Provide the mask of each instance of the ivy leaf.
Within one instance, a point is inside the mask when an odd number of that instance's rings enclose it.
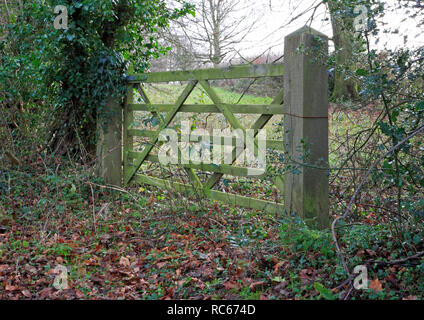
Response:
[[[356,72],[357,75],[360,76],[367,76],[368,74],[366,70],[362,69],[357,69]]]
[[[328,300],[336,300],[336,298],[330,289],[325,288],[321,283],[316,282],[314,285],[315,290],[316,290],[320,293],[319,298],[322,298]]]

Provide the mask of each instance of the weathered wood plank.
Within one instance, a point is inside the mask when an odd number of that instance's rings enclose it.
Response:
[[[134,85],[130,83],[127,87],[127,92],[126,99],[124,107],[124,114],[123,118],[124,120],[123,141],[123,154],[124,166],[123,168],[124,172],[124,176],[128,169],[131,164],[131,160],[129,157],[129,153],[133,151],[133,136],[129,134],[128,129],[134,121],[134,112],[129,110],[129,105],[133,103],[134,97],[133,91],[134,89]]]
[[[284,68],[282,64],[260,64],[258,65],[244,65],[232,66],[225,68],[204,69],[183,71],[156,72],[154,73],[130,75],[126,78],[129,83],[138,83],[143,82],[147,83],[168,82],[178,81],[211,80],[233,79],[252,78],[269,77],[284,76]]]
[[[201,182],[201,181],[195,172],[193,168],[185,167],[184,169],[187,174],[188,177],[196,190],[203,190],[203,185]]]
[[[106,183],[116,186],[122,186],[123,160],[122,155],[123,134],[122,136],[123,124],[123,107],[119,101],[111,95],[110,95],[102,112],[98,112],[97,131],[96,154],[96,172],[99,177],[103,178]]]
[[[278,115],[283,115],[284,111],[282,105],[248,105],[242,104],[238,105],[226,104],[221,104],[227,107],[232,113],[237,114],[255,114]],[[222,113],[217,106],[213,104],[188,104],[182,106],[179,111],[181,113]],[[173,105],[171,104],[155,104],[151,105],[147,104],[129,104],[128,107],[130,111],[141,111],[150,112],[154,111],[159,112],[168,112],[172,109]]]
[[[253,168],[239,167],[230,165],[222,164],[219,165],[215,164],[196,164],[192,163],[184,164],[177,164],[185,168],[189,168],[209,172],[215,172],[234,176],[243,177],[259,178],[260,179],[265,177],[264,170]],[[146,161],[154,162],[155,163],[159,163],[159,159],[157,155],[147,155]],[[131,159],[136,159],[138,152],[130,152],[129,155]]]
[[[262,211],[271,214],[280,214],[284,213],[284,206],[278,203],[262,200],[247,197],[208,189],[204,195],[210,198],[210,199],[220,201],[234,206],[238,206]],[[190,193],[194,192],[197,194],[201,194],[202,190],[197,190],[190,185],[175,182],[138,174],[136,177],[136,183],[146,184],[158,187],[164,189],[169,189],[184,193]]]
[[[297,167],[299,172],[287,171],[285,178],[286,191],[284,195],[287,214],[295,213],[311,226],[318,224],[319,229],[325,229],[330,225],[329,204],[329,170],[320,170],[310,166],[328,167],[329,148],[328,143],[328,73],[326,67],[326,62],[328,54],[328,38],[307,26],[285,37],[284,53],[286,68],[286,73],[284,77],[284,86],[287,98],[285,102],[285,107],[289,115],[284,118],[284,138],[288,159],[301,159],[309,165]],[[298,47],[304,48],[299,52]]]

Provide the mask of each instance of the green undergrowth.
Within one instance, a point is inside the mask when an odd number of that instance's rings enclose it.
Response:
[[[59,170],[49,169],[39,162],[18,170],[2,167],[0,174],[0,209],[2,213],[0,236],[0,298],[63,299],[97,299],[101,298],[154,299],[337,299],[350,290],[350,286],[340,286],[348,277],[341,264],[330,232],[311,230],[295,217],[276,217],[259,212],[234,208],[221,204],[154,188],[135,186],[126,191],[111,190],[89,176],[89,171],[78,167]],[[350,271],[357,265],[367,265],[370,288],[366,290],[352,290],[348,299],[408,299],[423,298],[424,259],[412,259],[401,263],[388,265],[375,262],[401,259],[422,249],[422,233],[411,234],[403,243],[393,237],[388,226],[383,224],[338,224],[337,235]],[[69,290],[57,290],[53,286],[57,264],[67,266]],[[84,176],[75,172],[88,172]]]

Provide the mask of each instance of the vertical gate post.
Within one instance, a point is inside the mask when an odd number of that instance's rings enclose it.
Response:
[[[128,134],[128,130],[129,130],[134,121],[134,112],[130,110],[129,105],[134,103],[134,84],[127,84],[127,92],[124,109],[123,119],[124,123],[123,138],[123,176],[124,178],[126,173],[132,164],[129,153],[133,151],[134,145],[134,138]]]
[[[285,177],[284,198],[285,209],[288,214],[294,213],[301,217],[309,225],[323,229],[329,227],[329,184],[328,169],[328,156],[329,152],[328,141],[328,76],[325,64],[328,54],[328,37],[306,26],[285,37],[284,68],[284,106],[285,110],[284,125],[285,132],[284,136],[285,154],[289,161],[291,166]]]
[[[97,125],[97,150],[96,154],[97,162],[97,175],[104,179],[105,183],[116,186],[122,186],[122,125],[123,121],[122,116],[122,106],[114,97],[109,97],[105,107],[98,112]]]

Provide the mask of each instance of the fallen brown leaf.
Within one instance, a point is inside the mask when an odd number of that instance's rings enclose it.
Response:
[[[266,283],[263,281],[257,281],[259,282],[255,282],[251,284],[250,285],[249,287],[251,291],[255,292],[257,288],[264,285]]]
[[[20,292],[26,297],[29,298],[33,297],[32,296],[32,295],[29,290],[24,290]]]
[[[370,283],[369,287],[374,290],[375,293],[381,292],[383,290],[382,285],[379,279],[377,277],[377,279],[370,281]]]
[[[40,298],[44,299],[51,296],[55,291],[56,290],[50,287],[48,287],[43,289],[39,292],[39,294]]]
[[[30,273],[35,274],[37,273],[37,269],[34,267],[28,264],[26,264],[24,268],[25,268],[26,271]]]
[[[233,281],[228,281],[224,283],[224,286],[226,290],[230,290],[238,287],[237,283]]]
[[[0,272],[3,272],[7,270],[9,266],[5,264],[4,265],[0,265]]]
[[[285,261],[280,261],[282,262],[277,262],[279,263],[275,264],[273,272],[275,273],[273,274],[277,274],[280,267],[284,265],[285,263]]]
[[[5,288],[6,291],[14,291],[18,288],[17,287],[9,285],[6,285]]]
[[[128,258],[124,257],[121,257],[120,260],[119,264],[123,266],[128,267],[130,266],[130,262]]]
[[[413,296],[411,295],[407,297],[402,299],[403,300],[418,300],[418,297],[417,296]]]

